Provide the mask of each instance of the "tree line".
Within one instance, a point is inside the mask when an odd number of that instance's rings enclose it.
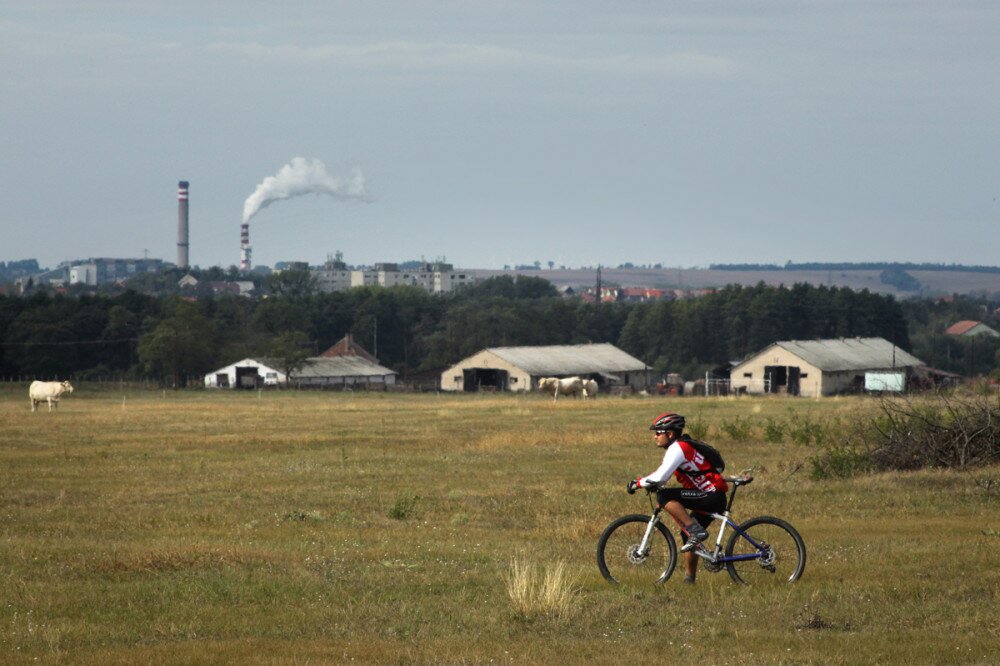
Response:
[[[853,270],[940,271],[989,273],[993,274],[1000,273],[1000,267],[996,266],[935,263],[893,262],[807,262],[799,263],[788,261],[784,265],[748,263],[736,264],[709,264],[710,270],[731,271],[845,271]]]
[[[25,297],[0,296],[0,375],[44,378],[155,377],[166,385],[183,385],[185,381],[248,356],[269,356],[293,364],[303,357],[320,353],[348,334],[405,378],[444,368],[486,347],[611,342],[650,365],[655,373],[677,372],[693,378],[718,365],[744,358],[777,340],[882,336],[937,367],[962,372],[988,372],[996,366],[996,346],[984,339],[977,348],[939,334],[954,316],[981,313],[981,306],[959,299],[954,303],[898,302],[893,297],[843,288],[797,284],[790,287],[728,286],[698,299],[639,303],[593,303],[560,297],[549,281],[531,276],[497,276],[449,295],[432,295],[417,287],[369,287],[319,294],[307,272],[288,271],[270,278],[267,298],[155,296],[128,290],[121,294],[72,296],[42,292]]]

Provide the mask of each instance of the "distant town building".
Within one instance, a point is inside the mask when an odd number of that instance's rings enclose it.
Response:
[[[112,283],[126,280],[138,274],[148,272],[159,272],[164,266],[164,262],[159,259],[148,259],[90,258],[90,259],[62,263],[59,268],[66,272],[66,279],[70,285],[81,284],[93,286]]]
[[[476,279],[473,275],[454,268],[452,264],[441,262],[420,263],[417,267],[401,269],[397,263],[377,263],[374,267],[362,269],[349,269],[345,263],[339,260],[329,261],[321,268],[311,270],[319,288],[325,292],[343,291],[353,287],[374,286],[391,287],[401,285],[410,285],[420,287],[431,293],[448,293],[462,286],[475,283]]]
[[[1000,333],[982,322],[970,320],[965,320],[955,323],[944,331],[948,335],[959,337],[971,337],[981,335],[986,335],[992,337],[1000,337]]]
[[[664,300],[671,300],[678,297],[673,290],[641,287],[631,287],[601,286],[601,303],[623,302],[631,303]],[[580,294],[581,300],[591,303],[595,302],[594,292],[595,288],[591,287]]]

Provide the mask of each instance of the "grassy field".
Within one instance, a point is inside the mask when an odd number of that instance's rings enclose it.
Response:
[[[119,391],[80,388],[53,413],[30,413],[25,386],[0,388],[0,662],[155,663],[270,662],[315,663],[613,663],[678,659],[713,664],[997,663],[1000,659],[1000,480],[1000,471],[899,473],[840,480],[811,481],[809,460],[819,451],[808,430],[835,434],[873,408],[863,399],[798,400],[605,398],[587,403],[528,396]],[[792,521],[806,541],[810,557],[801,582],[774,590],[736,586],[725,573],[701,573],[697,586],[682,586],[679,571],[663,587],[614,588],[602,581],[593,558],[598,535],[614,517],[648,509],[643,496],[624,493],[626,479],[654,470],[661,459],[645,425],[667,406],[687,415],[695,430],[722,449],[732,471],[755,465],[757,480],[736,501],[738,518],[767,513]],[[539,585],[548,574],[549,594]]]

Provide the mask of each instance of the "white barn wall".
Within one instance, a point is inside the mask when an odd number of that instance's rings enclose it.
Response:
[[[777,345],[773,345],[737,366],[730,372],[730,385],[733,392],[742,389],[751,394],[764,393],[765,366],[798,366],[805,377],[800,376],[800,396],[812,397],[822,394],[827,388],[823,371],[807,363],[797,356]]]
[[[285,375],[276,369],[264,365],[257,361],[248,358],[206,374],[204,378],[206,388],[227,388],[231,389],[236,388],[236,367],[253,367],[257,369],[259,375],[265,378],[265,385],[269,386],[282,385],[286,384],[286,379]],[[218,384],[218,375],[223,374],[228,376],[228,386],[223,387]],[[268,373],[275,373],[273,378],[268,378]]]
[[[464,373],[466,369],[480,368],[504,370],[508,372],[508,389],[512,391],[526,391],[532,388],[531,376],[516,366],[501,358],[489,350],[483,350],[444,371],[441,377],[441,389],[445,391],[464,391]]]

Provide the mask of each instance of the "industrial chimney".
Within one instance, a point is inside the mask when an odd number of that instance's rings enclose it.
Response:
[[[189,246],[188,223],[188,195],[189,181],[179,181],[178,186],[178,235],[177,264],[180,269],[187,269],[189,266]]]
[[[242,273],[248,273],[251,269],[251,248],[249,242],[249,225],[245,223],[241,225],[241,262],[240,269]]]

